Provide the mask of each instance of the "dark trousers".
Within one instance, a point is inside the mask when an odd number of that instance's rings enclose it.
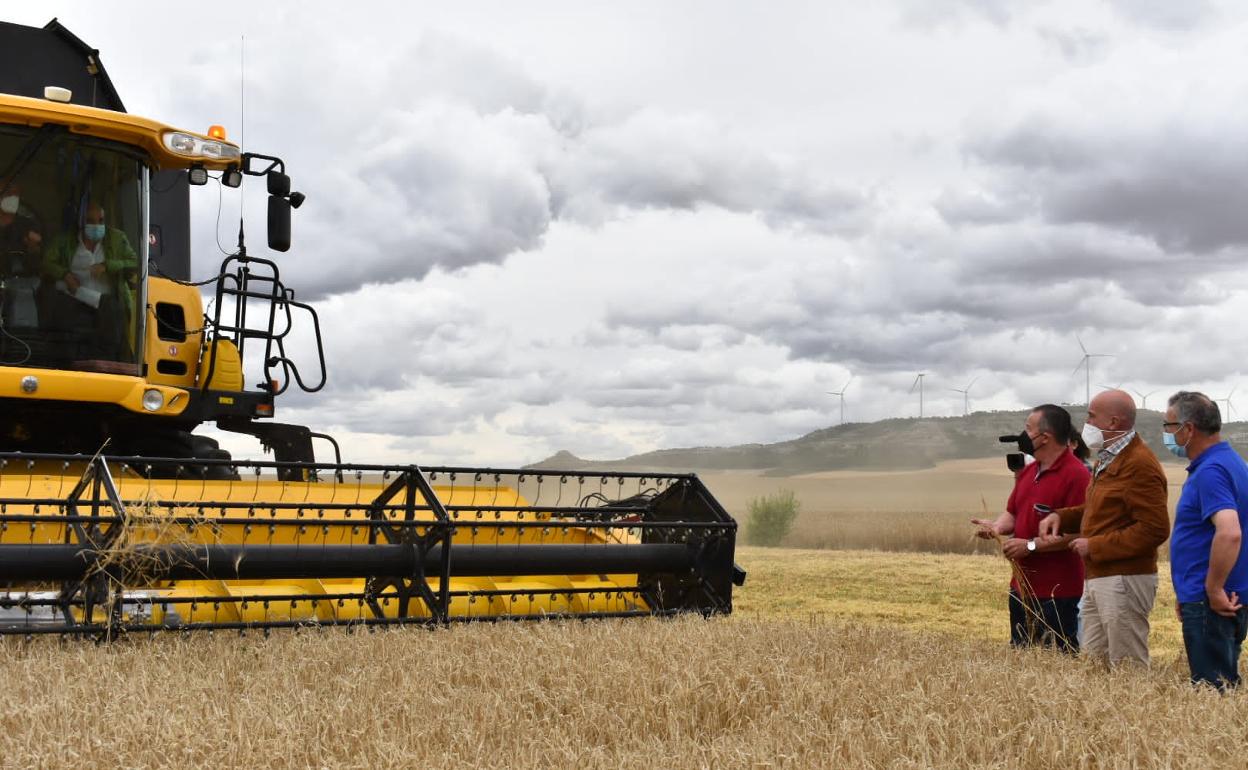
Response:
[[[1207,599],[1201,601],[1180,603],[1180,610],[1183,638],[1193,684],[1208,683],[1220,689],[1238,686],[1240,679],[1238,664],[1241,650],[1248,628],[1248,607],[1241,608],[1234,617],[1226,617],[1213,612],[1209,607]]]
[[[1024,600],[1012,589],[1009,593],[1009,609],[1011,629],[1011,645],[1021,647],[1035,645],[1054,646],[1062,652],[1075,653],[1079,648],[1078,638],[1079,598],[1060,598],[1040,599],[1031,597]]]

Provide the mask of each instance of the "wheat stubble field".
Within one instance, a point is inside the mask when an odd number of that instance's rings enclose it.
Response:
[[[257,636],[168,637],[106,646],[48,641],[0,644],[0,767],[468,767],[472,768],[927,767],[1177,767],[1242,766],[1248,695],[1194,691],[1188,686],[1168,590],[1157,600],[1153,670],[1107,672],[1057,654],[1007,650],[1003,593],[1009,569],[1000,558],[953,553],[855,550],[746,549],[738,557],[751,574],[730,618],[473,625],[366,633],[315,631]]]

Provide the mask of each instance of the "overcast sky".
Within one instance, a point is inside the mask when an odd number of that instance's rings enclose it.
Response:
[[[41,25],[54,16],[96,48],[130,111],[200,131],[220,122],[239,138],[240,29],[246,34],[246,149],[280,155],[308,201],[294,216],[294,248],[280,258],[286,282],[319,306],[331,372],[324,392],[280,400],[279,417],[340,436],[350,460],[521,464],[567,449],[584,457],[611,458],[657,448],[778,441],[837,422],[837,391],[849,380],[845,416],[853,422],[918,414],[915,373],[925,372],[925,415],[960,414],[968,381],[972,410],[1085,400],[1078,336],[1095,354],[1092,385],[1123,383],[1158,404],[1177,387],[1196,387],[1220,398],[1241,382],[1248,358],[1243,316],[1248,268],[1248,14],[1239,3],[1144,1],[883,0],[870,3],[460,3],[214,3],[138,13],[137,6],[43,2],[4,4],[7,20]],[[216,270],[217,189],[194,190],[196,274]],[[258,184],[246,199],[253,252],[263,242],[263,197]],[[226,191],[221,218],[237,222],[239,192]],[[229,248],[237,226],[223,223],[220,241]]]

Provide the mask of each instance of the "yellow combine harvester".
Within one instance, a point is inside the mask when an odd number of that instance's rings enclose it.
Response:
[[[273,422],[275,398],[292,385],[314,392],[326,378],[317,313],[283,284],[276,262],[247,254],[243,238],[211,282],[213,314],[205,315],[200,285],[189,282],[189,188],[210,182],[236,188],[250,175],[267,180],[269,249],[289,248],[291,210],[302,203],[278,157],[241,151],[216,125],[202,135],[126,114],[95,52],[54,21],[42,30],[0,23],[0,633],[110,635],[166,629],[267,628],[309,624],[385,624],[498,618],[731,612],[732,586],[745,578],[733,561],[736,524],[694,475],[343,464],[334,439],[301,426]],[[237,460],[192,430],[205,423],[258,437],[275,458],[270,461]],[[286,347],[300,320],[315,343],[317,376],[306,380]],[[316,463],[312,441],[328,440],[336,462]],[[262,371],[256,391],[245,388],[245,371],[257,364]]]

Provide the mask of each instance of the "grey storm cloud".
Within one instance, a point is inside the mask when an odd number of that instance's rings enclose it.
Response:
[[[725,135],[723,128],[704,116],[671,116],[654,110],[640,110],[617,123],[589,128],[553,170],[557,215],[593,223],[612,215],[617,210],[657,208],[692,210],[705,205],[741,213],[757,212],[772,226],[802,228],[822,232],[854,231],[862,227],[870,206],[869,194],[813,177],[796,164],[772,157]]]
[[[351,80],[313,60],[307,71],[261,62],[274,74],[251,99],[264,105],[265,116],[251,134],[281,135],[281,114],[312,113],[298,125],[299,142],[289,166],[297,188],[309,193],[305,208],[296,213],[295,241],[303,294],[315,298],[426,275],[431,269],[453,270],[476,264],[501,262],[511,254],[540,248],[554,220],[566,220],[593,226],[631,211],[717,209],[756,215],[773,228],[826,233],[852,232],[866,225],[872,210],[871,193],[808,173],[796,162],[749,145],[715,120],[695,114],[675,114],[651,108],[596,114],[572,96],[526,78],[518,64],[447,36],[427,35],[405,49],[372,62]],[[315,101],[298,101],[294,78],[318,80]]]
[[[1090,131],[1085,116],[1067,118],[1042,112],[1027,114],[1014,125],[972,139],[967,151],[978,161],[998,173],[994,188],[975,200],[994,202],[1000,198],[1030,201],[1034,213],[1051,223],[1091,223],[1148,237],[1168,253],[1208,253],[1231,247],[1248,247],[1248,219],[1242,215],[1248,208],[1248,127],[1237,112],[1230,113],[1228,125],[1212,126],[1159,121],[1150,126],[1114,126],[1115,117],[1107,112]],[[983,222],[995,211],[991,205],[969,206],[963,197],[941,207],[941,213],[954,222]]]

